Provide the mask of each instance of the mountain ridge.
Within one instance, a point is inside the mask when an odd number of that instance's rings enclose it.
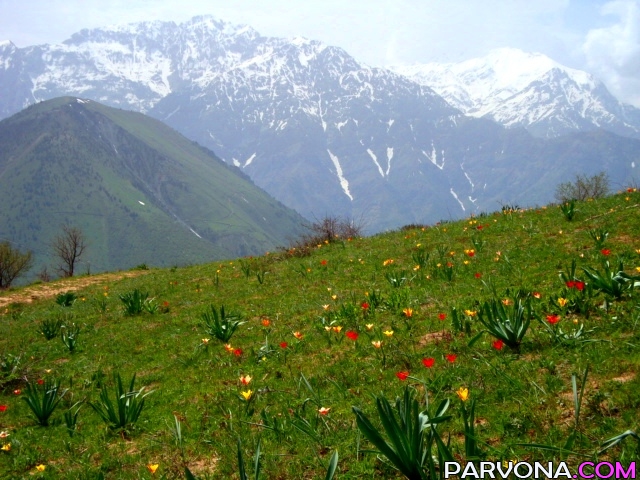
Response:
[[[612,181],[622,183],[634,180],[637,140],[585,132],[585,143],[593,144],[592,136],[601,141],[588,151],[573,147],[576,138],[535,138],[520,125],[506,128],[492,119],[466,116],[430,88],[389,70],[361,64],[344,50],[312,40],[262,37],[250,27],[232,25],[207,17],[197,17],[186,23],[160,22],[130,25],[121,31],[104,29],[83,30],[62,46],[17,51],[9,69],[0,70],[0,90],[12,94],[0,100],[0,112],[38,97],[82,90],[82,96],[120,107],[142,110],[213,151],[229,164],[236,165],[279,201],[310,219],[331,215],[366,219],[369,233],[413,223],[427,223],[495,209],[497,201],[525,205],[551,201],[555,184],[541,181],[540,169],[553,170],[552,180],[565,181],[574,173],[596,174],[606,162],[612,169]],[[514,186],[513,177],[523,177],[529,184]],[[566,159],[562,165],[549,155],[558,155]],[[524,191],[536,194],[527,198]]]
[[[457,63],[442,64],[434,63],[390,67],[395,71],[423,85],[428,85],[452,105],[467,115],[490,118],[507,127],[522,126],[537,136],[548,137],[560,136],[571,132],[593,130],[602,127],[620,135],[640,138],[640,110],[620,102],[610,93],[602,82],[586,72],[565,66],[540,53],[528,53],[512,48],[495,49],[482,58],[476,58]]]
[[[71,97],[63,97],[34,105],[22,112],[0,122],[0,195],[7,208],[0,212],[0,237],[7,238],[35,251],[39,263],[49,261],[44,248],[64,224],[78,225],[91,243],[87,259],[96,271],[130,268],[138,264],[163,265],[195,263],[215,258],[226,258],[263,253],[278,246],[285,246],[290,239],[303,231],[303,219],[259,190],[245,175],[213,156],[210,152],[157,121],[139,113],[113,109],[88,100]]]

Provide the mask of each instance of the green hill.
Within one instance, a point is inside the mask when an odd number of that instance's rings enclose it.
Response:
[[[79,278],[0,293],[0,478],[98,479],[177,478],[240,478],[237,453],[239,438],[247,469],[253,471],[252,457],[260,445],[261,479],[324,479],[332,452],[339,452],[336,479],[403,478],[365,429],[376,429],[391,443],[383,428],[393,426],[381,396],[391,400],[390,409],[397,418],[395,397],[416,399],[416,407],[397,401],[412,426],[420,410],[437,419],[430,424],[423,415],[424,437],[413,458],[426,460],[409,478],[444,478],[436,459],[481,460],[496,462],[554,462],[555,473],[563,460],[572,476],[583,461],[619,463],[626,470],[639,459],[640,407],[640,192],[633,189],[600,200],[577,202],[574,220],[568,221],[556,205],[528,210],[511,209],[433,226],[414,226],[368,238],[340,238],[285,252],[195,266]],[[119,373],[126,386],[137,375],[130,402],[148,393],[139,417],[121,429],[100,417],[106,398],[116,401],[114,373]],[[53,379],[60,379],[59,392],[69,389],[45,426],[40,426],[25,400],[33,388],[39,397],[53,391]],[[74,289],[78,299],[64,308],[54,294]],[[504,328],[504,340],[494,329]]]
[[[230,257],[259,254],[285,244],[300,233],[303,219],[262,191],[237,169],[228,166],[208,151],[158,121],[137,113],[109,108],[95,102],[67,97],[39,103],[0,123],[0,239],[11,241],[17,248],[33,250],[36,256],[35,269],[52,264],[48,245],[66,223],[83,230],[89,244],[81,270],[102,271],[127,268],[144,263],[157,266],[183,265]]]

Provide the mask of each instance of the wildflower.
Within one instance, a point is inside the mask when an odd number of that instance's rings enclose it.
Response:
[[[301,332],[297,331],[292,333],[294,334],[293,335],[296,339],[301,340],[302,340],[304,336]]]
[[[147,463],[146,467],[151,474],[155,474],[155,473],[159,466],[159,464],[150,464],[152,463],[148,464]]]
[[[413,309],[409,308],[405,308],[404,310],[403,308],[403,313],[405,317],[410,318],[412,317],[413,313]]]
[[[448,261],[446,265],[448,268],[452,268],[453,267],[453,263],[449,262]]]
[[[566,283],[566,287],[569,288],[574,288],[576,284],[576,282],[574,281],[567,281]]]
[[[417,265],[413,267],[413,271],[416,271],[420,269],[420,265]]]
[[[388,330],[383,332],[384,335],[389,337],[393,336],[394,332],[393,330]]]
[[[230,344],[225,344],[224,347],[227,352],[232,353],[234,349],[233,348]]]
[[[474,275],[475,278],[481,278],[482,274],[478,272],[477,271]]]
[[[508,306],[512,304],[513,303],[510,299],[506,298],[507,299],[502,299],[501,301],[503,305]]]
[[[457,357],[457,355],[455,354],[448,354],[447,353],[446,358],[449,363],[453,363],[456,361]]]
[[[611,251],[610,249],[606,249],[606,248],[601,250],[602,255],[606,256],[610,255]]]
[[[330,307],[330,305],[329,304],[325,304],[323,305],[322,306],[323,310],[327,311]]]
[[[401,381],[405,381],[408,377],[410,373],[409,371],[401,371],[396,373],[397,379],[398,377]]]
[[[210,340],[209,338],[202,338],[202,344],[204,345],[208,345],[208,344]]]
[[[37,382],[38,385],[42,385],[44,384],[44,380],[42,379],[38,379]]]
[[[9,435],[10,437],[10,433],[6,431],[2,431],[1,433],[0,431],[0,438],[3,439],[8,437]]]
[[[371,331],[374,327],[374,324],[366,324],[365,326],[367,330],[367,331]]]
[[[38,472],[42,472],[45,471],[46,467],[44,464],[38,464],[40,465],[36,465],[36,467],[35,467]]]
[[[585,283],[581,281],[576,281],[575,284],[575,288],[580,291],[583,291],[585,287]]]
[[[550,314],[552,315],[547,315],[546,318],[549,323],[553,325],[554,324],[559,323],[557,322],[561,319],[560,318],[559,316],[555,314]]]
[[[497,350],[501,350],[503,348],[504,344],[504,343],[502,340],[498,339],[499,340],[495,340],[492,344],[493,348]]]
[[[52,369],[46,369],[44,370],[46,374],[48,374],[52,372]]]
[[[467,249],[469,250],[464,250],[465,254],[469,257],[471,258],[475,256],[475,251],[472,249]]]
[[[383,266],[387,266],[393,263],[395,261],[392,259],[388,259],[383,261]]]
[[[354,341],[356,341],[358,337],[359,336],[357,332],[350,330],[346,332],[346,336],[350,339]]]
[[[331,408],[329,407],[322,407],[318,409],[318,413],[323,416],[328,414]]]
[[[336,296],[335,294],[330,297],[335,301],[337,298],[337,294]]]
[[[568,302],[569,301],[565,298],[562,297],[558,298],[557,302],[560,307],[564,307]]]
[[[468,310],[464,310],[464,312],[467,316],[471,317],[475,317],[477,315],[477,311],[466,309]]]
[[[253,392],[252,390],[249,390],[245,391],[241,391],[241,394],[243,398],[247,401],[248,401],[252,398],[253,394]]]
[[[5,412],[7,409],[8,408],[7,405],[0,405],[0,412]]]
[[[332,326],[326,326],[324,327],[327,332],[330,332],[332,328],[330,327]]]
[[[249,375],[241,375],[239,378],[240,382],[244,385],[246,386],[247,385],[252,381],[252,377]]]
[[[341,326],[335,326],[331,328],[333,329],[333,331],[337,333],[341,333],[339,332],[341,331],[343,327]]]
[[[449,254],[449,256],[453,257],[454,255],[455,257],[455,251],[450,251]]]
[[[463,263],[466,267],[468,265],[471,263],[467,260],[464,260]]]
[[[239,348],[238,348],[234,350],[233,353],[236,357],[238,357],[242,356],[243,352],[243,350]]]
[[[288,347],[288,343],[283,341],[279,345],[282,349],[286,349]]]
[[[469,392],[468,388],[460,387],[456,392],[461,401],[465,402],[468,400],[469,396]]]
[[[423,365],[427,368],[431,368],[433,367],[435,363],[435,359],[432,357],[428,357],[430,358],[423,358],[422,361]]]
[[[374,347],[378,349],[380,349],[382,346],[383,342],[379,340],[375,341],[373,341],[371,342]]]
[[[16,395],[20,395],[21,394],[21,390],[20,389],[16,389],[12,392]]]
[[[541,293],[536,291],[537,292],[533,292],[532,295],[534,298],[539,299],[541,298]]]
[[[321,260],[320,264],[323,266],[326,266],[328,262],[326,261],[328,260],[325,259]]]
[[[261,322],[261,323],[263,327],[269,327],[271,322],[270,321],[268,318],[263,318]]]
[[[444,321],[446,318],[446,314],[444,313],[439,313],[438,315],[438,319],[442,321]]]
[[[367,302],[363,302],[361,305],[361,308],[365,311],[367,311],[369,308],[369,304]]]
[[[3,445],[0,449],[0,450],[4,451],[8,451],[7,452],[11,450],[11,443],[6,443],[8,444],[3,444]]]

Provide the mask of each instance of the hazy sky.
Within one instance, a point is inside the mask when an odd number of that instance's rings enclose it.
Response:
[[[527,51],[543,53],[565,65],[589,71],[605,82],[611,91],[621,99],[640,107],[640,0],[354,0],[350,2],[343,0],[15,0],[0,0],[0,40],[10,40],[20,47],[36,44],[61,42],[80,29],[147,20],[172,20],[179,23],[196,15],[207,14],[235,23],[251,25],[263,35],[285,37],[302,36],[342,47],[360,61],[375,66],[405,63],[454,62],[484,55],[495,47],[515,47]]]

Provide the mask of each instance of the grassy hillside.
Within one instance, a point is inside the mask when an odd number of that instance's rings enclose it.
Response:
[[[86,234],[89,245],[82,270],[89,264],[94,272],[130,267],[142,263],[158,266],[182,265],[244,255],[259,254],[283,244],[300,232],[303,219],[258,188],[237,169],[228,166],[209,151],[188,140],[162,123],[137,113],[109,108],[95,102],[66,97],[37,104],[0,123],[0,202],[4,207],[0,212],[0,238],[7,239],[20,248],[33,250],[36,255],[35,270],[54,261],[47,246],[65,224],[76,225]]]
[[[639,442],[631,436],[605,450],[607,440],[640,426],[640,349],[640,192],[633,190],[600,200],[578,203],[576,217],[568,222],[557,205],[524,211],[509,210],[439,225],[410,228],[366,238],[346,238],[316,245],[308,255],[293,251],[183,268],[153,269],[138,276],[83,286],[91,277],[79,278],[75,304],[62,308],[53,298],[7,304],[7,297],[21,291],[1,293],[0,348],[2,359],[0,411],[0,468],[3,478],[184,478],[185,466],[198,478],[240,478],[236,450],[240,438],[248,470],[260,439],[262,478],[324,478],[333,451],[339,454],[336,478],[401,478],[358,428],[353,406],[361,410],[375,428],[382,429],[374,396],[383,395],[392,402],[407,390],[432,416],[442,401],[451,400],[447,413],[435,430],[455,460],[481,458],[493,461],[567,460],[572,472],[581,461],[638,461]],[[127,385],[135,373],[135,391],[144,386],[145,403],[138,420],[123,429],[109,427],[98,414],[103,387],[112,400],[116,371]],[[26,401],[30,384],[40,393],[55,378],[66,392],[47,426],[39,426]],[[522,321],[531,323],[521,340],[500,342],[485,331],[493,304],[497,318],[517,322],[517,305],[523,305]],[[213,326],[212,306],[242,321],[229,340],[220,341],[205,323],[205,312]],[[74,324],[81,329],[73,353],[58,336],[48,341],[42,333],[44,324],[61,321],[68,338]],[[127,314],[121,298],[137,290],[152,297],[141,314]],[[55,292],[56,282],[45,286]]]

